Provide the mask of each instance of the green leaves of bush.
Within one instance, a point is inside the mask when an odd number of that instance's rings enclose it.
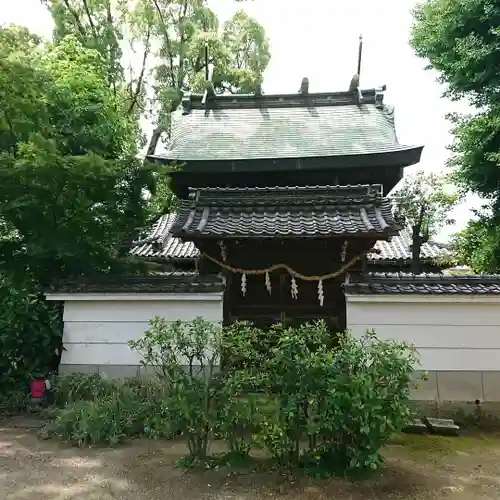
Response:
[[[57,304],[49,303],[45,301],[41,293],[36,290],[36,286],[27,279],[22,282],[13,280],[4,275],[0,275],[0,301],[2,308],[0,319],[0,395],[15,390],[21,392],[26,388],[31,375],[39,372],[45,376],[49,370],[49,364],[57,349],[61,348],[61,318]]]
[[[170,399],[163,384],[153,381],[134,379],[119,381],[102,378],[100,375],[73,374],[60,377],[55,388],[55,402],[57,406],[48,412],[48,422],[42,430],[42,437],[55,436],[79,446],[90,445],[114,445],[127,438],[143,435],[148,437],[168,439],[180,432],[180,426],[169,406]]]
[[[348,333],[333,335],[322,320],[293,329],[278,325],[266,333],[247,323],[236,323],[224,329],[199,318],[191,322],[168,322],[156,317],[143,338],[131,344],[144,355],[144,364],[154,366],[159,376],[168,385],[171,408],[177,415],[187,436],[192,461],[206,458],[209,444],[216,434],[225,440],[231,455],[247,456],[253,446],[261,447],[281,466],[291,467],[304,466],[326,467],[332,472],[376,470],[382,461],[379,449],[407,424],[410,414],[410,378],[417,360],[414,350],[406,344],[379,340],[372,331],[359,340]],[[217,374],[215,363],[223,358],[223,373]]]
[[[45,435],[56,435],[77,444],[114,444],[129,436],[143,435],[155,438],[169,438],[181,433],[187,438],[189,453],[183,463],[191,465],[207,459],[211,441],[219,437],[225,441],[231,461],[246,462],[253,447],[261,448],[280,467],[293,468],[302,467],[317,473],[361,473],[375,470],[382,464],[381,448],[407,425],[410,415],[410,381],[417,359],[414,350],[406,344],[379,340],[372,331],[358,339],[346,333],[333,335],[322,321],[294,328],[277,325],[266,333],[246,323],[236,323],[226,329],[200,318],[190,322],[172,322],[155,317],[142,338],[130,344],[143,355],[143,364],[156,370],[157,380],[148,382],[134,378],[120,383],[93,375],[64,377],[58,382],[56,400],[63,407],[56,410],[45,430]],[[258,339],[266,339],[265,348],[255,348]],[[224,361],[222,373],[218,368],[222,357]]]

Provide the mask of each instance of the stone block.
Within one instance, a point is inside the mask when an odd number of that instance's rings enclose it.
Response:
[[[126,378],[137,377],[139,373],[139,365],[99,365],[98,369],[99,369],[98,373],[106,377],[112,378]]]
[[[80,373],[87,374],[98,374],[98,365],[94,365],[88,364],[90,365],[68,364],[61,364],[59,367],[59,374],[64,375]]]
[[[430,418],[426,417],[424,420],[425,424],[431,432],[435,434],[446,435],[450,436],[451,435],[456,436],[459,432],[459,428],[452,419],[446,419]]]
[[[426,425],[419,419],[415,419],[410,422],[410,423],[403,431],[404,433],[415,434],[422,434],[427,433],[428,429]]]
[[[483,387],[483,400],[487,402],[500,402],[500,371],[482,371]]]
[[[437,374],[437,385],[439,398],[441,402],[453,401],[466,402],[473,402],[477,400],[482,401],[483,399],[482,373],[478,371],[439,371]]]
[[[152,366],[141,366],[143,365],[139,366],[138,375],[141,378],[147,380],[152,380],[157,378],[157,375],[154,367]]]
[[[435,401],[438,399],[438,395],[437,376],[436,372],[428,372],[427,380],[422,380],[423,371],[415,371],[412,377],[411,386],[411,399],[415,401]]]

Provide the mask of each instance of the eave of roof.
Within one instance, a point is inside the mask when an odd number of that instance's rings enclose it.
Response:
[[[199,257],[199,251],[192,241],[184,241],[171,235],[171,228],[177,216],[176,214],[166,214],[157,221],[148,237],[135,243],[130,253],[136,257],[164,262],[193,261]],[[404,266],[411,264],[411,238],[407,230],[403,229],[398,235],[394,236],[388,241],[378,240],[374,247],[374,251],[367,256],[368,264],[375,265],[391,264]],[[420,261],[424,264],[433,262],[437,258],[450,256],[450,251],[445,244],[429,241],[422,245],[420,257]]]
[[[443,295],[441,294],[500,294],[500,275],[456,275],[434,274],[422,274],[418,275],[402,273],[368,273],[359,276],[349,275],[344,285],[345,293],[355,295],[396,294]]]
[[[399,229],[393,219],[391,202],[382,197],[382,187],[378,185],[360,185],[356,186],[322,186],[255,188],[208,188],[191,190],[190,199],[181,201],[178,217],[172,227],[172,235],[186,239],[199,237],[218,238],[322,238],[348,236],[367,236],[382,239],[397,233]]]
[[[47,294],[82,293],[188,293],[201,293],[220,292],[224,290],[224,286],[222,278],[216,275],[199,274],[194,272],[173,272],[153,275],[137,276],[107,276],[103,275],[92,277],[69,280],[61,280],[43,291]]]

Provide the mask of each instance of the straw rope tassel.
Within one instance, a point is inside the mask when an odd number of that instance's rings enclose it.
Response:
[[[296,278],[306,281],[323,281],[336,278],[343,274],[354,264],[363,257],[364,254],[371,250],[367,250],[352,258],[337,271],[323,275],[319,275],[307,276],[295,270],[286,264],[282,263],[276,264],[263,269],[245,269],[233,267],[225,263],[220,261],[205,253],[202,253],[201,256],[206,258],[222,268],[237,274],[248,275],[260,275],[273,272],[280,269],[284,269],[291,275]]]

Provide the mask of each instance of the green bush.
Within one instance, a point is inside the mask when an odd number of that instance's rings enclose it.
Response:
[[[271,396],[274,392],[277,411],[267,418],[257,439],[270,454],[283,464],[292,465],[315,465],[345,473],[377,469],[382,461],[380,450],[394,435],[402,430],[407,423],[411,414],[410,395],[410,381],[416,360],[414,351],[404,344],[381,341],[372,333],[368,333],[361,339],[357,339],[348,334],[341,335],[338,349],[328,350],[321,340],[329,334],[323,322],[294,329],[285,330],[279,344],[270,354],[265,370],[268,377],[261,388]],[[301,441],[307,437],[308,446],[301,446]]]
[[[29,404],[30,398],[30,394],[26,391],[21,391],[18,390],[14,391],[7,391],[0,394],[0,418],[4,415],[8,415],[17,414],[22,412],[26,410]]]
[[[183,462],[191,464],[207,458],[210,442],[217,436],[225,441],[230,456],[248,459],[251,448],[257,446],[266,452],[280,467],[293,468],[300,467],[328,473],[357,473],[376,470],[383,461],[379,450],[407,425],[411,414],[410,393],[411,375],[417,361],[415,351],[406,344],[378,339],[372,332],[359,339],[345,333],[336,335],[333,342],[331,332],[322,320],[293,329],[278,325],[268,333],[273,339],[266,351],[254,348],[255,341],[264,335],[254,327],[241,322],[224,329],[199,318],[191,322],[168,322],[156,317],[142,338],[129,344],[143,355],[143,364],[154,367],[159,379],[150,382],[134,379],[119,383],[93,376],[62,376],[57,387],[57,402],[66,405],[55,412],[46,432],[80,444],[113,444],[128,436],[143,435],[156,438],[169,438],[180,433],[186,436],[190,454]],[[223,372],[217,371],[221,356],[227,357]]]
[[[13,281],[4,276],[0,276],[0,302],[2,306],[0,313],[0,394],[16,390],[27,390],[27,385],[31,375],[37,373],[47,374],[50,369],[50,362],[56,355],[56,350],[61,348],[62,328],[60,311],[57,304],[47,302],[34,284],[28,281],[22,283]]]
[[[145,364],[154,366],[169,390],[169,415],[175,414],[188,440],[191,462],[206,458],[208,446],[215,433],[225,441],[231,455],[246,456],[254,444],[265,450],[280,466],[318,468],[345,473],[376,470],[381,462],[380,449],[406,425],[411,414],[410,397],[410,380],[416,361],[415,351],[406,344],[379,340],[374,333],[368,333],[360,340],[347,333],[336,335],[333,342],[331,332],[322,321],[290,329],[279,325],[268,333],[273,342],[267,344],[267,350],[255,349],[255,342],[265,334],[247,323],[237,323],[227,328],[220,328],[200,319],[187,323],[169,323],[156,317],[143,338],[130,344],[142,353]],[[217,376],[215,363],[222,357],[226,358],[223,373]]]
[[[104,378],[97,374],[90,374],[76,373],[74,374],[62,375],[57,378],[52,390],[54,394],[54,403],[58,406],[64,406],[64,405],[82,401],[93,401],[100,400],[107,396],[111,396],[117,392],[118,388],[117,383],[113,380]]]
[[[190,455],[193,461],[205,458],[215,429],[217,417],[216,399],[217,379],[216,367],[220,359],[220,328],[202,318],[198,318],[191,322],[178,322],[168,323],[163,319],[156,317],[150,323],[150,327],[143,337],[136,341],[130,342],[130,346],[141,352],[143,365],[154,368],[159,379],[165,386],[169,414],[174,415],[187,439]]]
[[[180,425],[171,409],[170,399],[164,385],[154,381],[147,381],[133,378],[120,381],[106,379],[94,374],[73,374],[59,377],[54,387],[56,405],[47,412],[48,421],[42,431],[44,437],[58,437],[79,446],[88,445],[113,445],[126,438],[142,435],[153,438],[170,438],[180,432]]]

